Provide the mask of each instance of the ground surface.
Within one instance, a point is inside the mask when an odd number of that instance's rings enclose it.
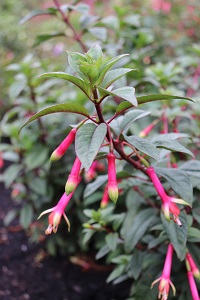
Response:
[[[42,245],[36,245],[30,244],[28,238],[25,233],[20,227],[16,225],[5,228],[3,225],[3,218],[12,206],[8,190],[5,190],[0,182],[0,299],[5,300],[93,300],[126,300],[129,290],[129,284],[126,282],[114,286],[105,284],[105,281],[109,273],[101,271],[97,272],[93,270],[83,271],[79,266],[71,264],[67,258],[54,258],[47,255],[44,260],[37,262],[37,257],[38,253],[42,253]]]

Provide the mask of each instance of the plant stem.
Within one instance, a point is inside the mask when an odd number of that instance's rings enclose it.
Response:
[[[54,3],[61,15],[63,20],[68,27],[72,30],[73,34],[73,36],[74,40],[78,42],[84,52],[87,52],[87,49],[85,45],[81,39],[80,35],[78,34],[73,26],[70,22],[68,18],[64,13],[61,8],[59,3],[58,0],[54,0]]]

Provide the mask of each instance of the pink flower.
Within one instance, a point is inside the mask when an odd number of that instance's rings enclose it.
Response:
[[[79,182],[80,182],[81,178],[79,175],[81,167],[81,163],[78,157],[76,157],[75,161],[72,167],[70,174],[66,183],[65,190],[66,194],[68,195],[73,191],[74,191]]]
[[[199,300],[199,296],[195,281],[193,275],[192,271],[188,271],[187,274],[189,283],[192,296],[193,300]]]
[[[162,203],[162,210],[166,219],[169,221],[170,221],[170,214],[172,214],[174,222],[178,224],[180,226],[182,225],[179,219],[180,210],[176,204],[175,203],[183,204],[185,205],[189,205],[187,202],[182,199],[180,199],[173,197],[167,195],[160,181],[155,172],[154,168],[150,166],[146,171],[147,174],[150,178],[157,192],[161,199]]]
[[[187,252],[186,257],[186,263],[188,271],[190,271],[194,274],[192,275],[198,279],[200,279],[200,272],[198,268],[195,263],[193,258],[189,252]]]
[[[88,172],[85,173],[85,180],[88,182],[92,181],[97,175],[96,171],[97,167],[97,163],[98,165],[97,161],[94,161],[88,171]]]
[[[50,158],[50,161],[55,161],[60,159],[65,153],[69,147],[73,142],[74,141],[77,129],[75,128],[73,129],[72,129],[68,135],[56,149],[52,154]]]
[[[102,199],[100,205],[101,208],[105,208],[108,204],[109,200],[108,190],[108,186],[107,184],[104,190]]]
[[[68,194],[68,196],[64,193],[61,198],[57,204],[57,205],[50,209],[48,209],[41,213],[38,219],[45,214],[52,212],[51,213],[48,218],[49,222],[49,225],[45,232],[47,234],[51,234],[52,232],[56,233],[59,225],[61,221],[62,216],[64,217],[66,221],[68,226],[68,230],[70,230],[70,224],[68,219],[64,211],[71,198],[73,194],[72,192],[69,196]]]
[[[158,122],[158,120],[156,120],[153,122],[139,133],[139,137],[146,137],[153,129]]]
[[[108,192],[110,199],[114,202],[116,202],[118,198],[118,187],[116,177],[116,171],[115,160],[116,158],[114,154],[113,153],[109,153],[107,156],[108,164]]]
[[[174,296],[176,292],[176,291],[175,287],[171,281],[170,278],[171,268],[172,264],[173,248],[172,244],[169,244],[163,270],[161,277],[156,280],[152,283],[151,288],[158,282],[160,281],[159,286],[159,293],[158,298],[162,300],[167,300],[170,287],[171,285],[173,292]]]
[[[159,0],[152,0],[152,6],[153,10],[158,12],[162,11],[167,14],[170,13],[171,9],[171,3],[169,1]]]

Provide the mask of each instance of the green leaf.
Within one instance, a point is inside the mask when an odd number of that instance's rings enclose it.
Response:
[[[166,235],[164,234],[160,235],[158,236],[160,237],[155,238],[148,243],[148,249],[151,249],[158,246],[159,244],[163,243],[166,239]]]
[[[89,117],[89,113],[86,108],[79,104],[71,103],[65,103],[63,104],[57,104],[46,108],[42,110],[34,115],[27,121],[22,125],[19,131],[19,134],[23,127],[24,127],[33,121],[43,116],[54,113],[63,112],[67,112],[79,114],[84,116]]]
[[[65,33],[61,32],[56,32],[49,34],[45,34],[36,36],[35,41],[33,46],[35,47],[48,40],[56,37],[65,36]]]
[[[192,99],[184,97],[168,95],[156,94],[152,94],[148,95],[142,96],[137,96],[137,100],[138,104],[139,105],[150,102],[154,101],[165,100],[171,100],[180,99],[187,100],[193,102],[195,102]],[[132,107],[134,105],[130,105],[132,104],[125,102],[123,102],[119,104],[116,109],[116,113],[119,113]]]
[[[46,196],[47,194],[47,180],[43,178],[38,177],[34,177],[34,179],[33,177],[29,183],[29,188],[35,193],[42,196]]]
[[[118,233],[109,233],[108,235],[107,233],[105,240],[106,238],[106,242],[108,246],[110,249],[110,250],[115,251],[118,243]]]
[[[111,273],[108,277],[106,281],[108,283],[109,283],[118,277],[122,274],[124,273],[125,267],[124,265],[118,265]]]
[[[8,226],[15,218],[17,214],[17,211],[13,209],[14,210],[10,210],[6,215],[4,218],[3,222],[4,224],[4,226]]]
[[[86,76],[84,75],[80,69],[81,62],[87,62],[85,55],[81,54],[82,53],[67,51],[68,55],[68,62],[71,67],[81,78],[87,82],[88,82],[88,80]]]
[[[139,277],[142,271],[142,266],[144,255],[144,253],[143,252],[136,249],[135,249],[131,260],[130,265],[131,274],[136,281]]]
[[[197,208],[193,208],[192,211],[193,218],[200,224],[200,207],[195,207]]]
[[[112,90],[114,91],[109,91],[100,87],[97,87],[99,91],[101,97],[114,96],[121,98],[128,101],[129,102],[134,106],[137,107],[137,100],[135,96],[135,89],[132,87],[130,87],[126,86],[128,87],[123,87],[118,89]]]
[[[95,45],[88,50],[87,55],[89,55],[93,60],[97,60],[104,55],[103,54],[103,53],[100,46],[97,44]]]
[[[33,208],[30,204],[26,204],[20,211],[19,221],[21,226],[25,229],[29,228],[28,227],[32,221],[33,217]]]
[[[104,245],[97,253],[95,259],[96,257],[96,261],[97,260],[103,257],[110,252],[110,247],[109,249],[108,245]]]
[[[113,83],[117,80],[124,76],[128,73],[132,71],[137,70],[137,69],[120,68],[119,69],[115,69],[110,71],[109,70],[107,74],[106,74],[102,83],[102,87],[106,89],[107,88]]]
[[[179,168],[185,172],[190,176],[191,176],[195,177],[200,178],[200,161],[198,160],[191,160],[189,161],[188,161],[181,165]]]
[[[99,175],[94,181],[88,184],[87,184],[86,188],[84,192],[84,198],[90,196],[92,194],[108,180],[108,176],[106,175]]]
[[[125,57],[129,55],[130,54],[121,54],[123,55],[118,55],[120,56],[115,57],[110,60],[102,67],[99,78],[97,82],[97,86],[98,85],[101,83],[105,76],[108,70],[115,64],[120,60]]]
[[[27,167],[28,172],[29,171],[35,168],[40,167],[44,165],[44,163],[48,161],[48,157],[49,153],[47,148],[44,148],[43,146],[39,146],[34,148],[34,151],[30,152],[32,153],[27,153],[25,160],[25,163]]]
[[[176,194],[186,201],[189,205],[192,205],[193,199],[193,188],[189,178],[187,174],[184,172],[178,169],[174,169],[164,168],[154,167],[157,174],[164,177],[168,182],[173,190],[174,190]]]
[[[106,124],[103,123],[98,126],[97,126],[92,123],[88,123],[90,124],[85,124],[79,128],[76,134],[75,143],[75,145],[76,153],[80,160],[84,168],[88,171],[98,152],[103,142],[107,132],[107,128]]]
[[[157,149],[154,144],[153,144],[149,141],[146,139],[135,136],[129,136],[123,135],[125,140],[133,146],[140,151],[157,160],[159,159],[159,153]]]
[[[184,260],[186,252],[187,231],[188,230],[187,217],[185,211],[182,211],[179,217],[180,220],[182,224],[182,227],[178,226],[177,224],[172,221],[168,222],[165,218],[163,214],[161,214],[161,218],[163,223],[164,229],[177,254],[178,257],[181,261]]]
[[[180,152],[185,153],[194,157],[193,153],[178,142],[173,137],[173,133],[171,134],[162,134],[158,135],[151,139],[151,142],[158,148],[162,148],[173,151],[178,152]]]
[[[178,100],[182,99],[183,100],[187,100],[193,102],[195,102],[190,98],[184,97],[172,95],[156,94],[151,94],[143,96],[138,96],[137,98],[138,102],[138,106],[139,105],[150,102],[154,101],[165,100],[173,100],[178,99]]]
[[[107,29],[103,27],[91,27],[93,28],[89,28],[88,31],[95,37],[105,42],[107,38]]]
[[[6,188],[9,188],[11,185],[19,175],[20,171],[21,172],[23,168],[23,166],[19,164],[14,164],[10,166],[9,166],[4,173],[4,177],[3,178],[5,185]]]
[[[120,122],[120,127],[121,131],[124,131],[126,129],[135,121],[150,114],[150,112],[137,109],[134,109],[130,111],[125,114],[123,118],[121,124]]]
[[[199,243],[200,241],[200,230],[196,228],[192,227],[191,226],[188,230],[188,242],[197,243]]]
[[[23,24],[34,17],[44,15],[54,15],[56,14],[56,10],[52,10],[52,8],[51,8],[47,10],[34,10],[32,11],[23,18],[20,20],[19,24]]]
[[[127,252],[131,252],[136,245],[143,236],[144,234],[149,228],[153,223],[155,219],[156,213],[157,215],[157,210],[156,210],[152,208],[148,208],[141,211],[135,216],[130,227],[131,228],[127,228],[124,239],[125,239],[125,249]]]
[[[49,77],[54,77],[66,80],[72,83],[78,87],[90,98],[90,89],[89,85],[88,85],[81,79],[77,77],[64,72],[48,72],[50,73],[45,73],[37,77],[40,77],[38,78]]]

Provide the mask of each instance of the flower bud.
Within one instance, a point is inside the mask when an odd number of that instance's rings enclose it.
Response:
[[[118,187],[116,177],[116,171],[115,160],[116,158],[114,154],[113,153],[109,153],[107,156],[108,164],[108,192],[110,199],[114,202],[116,202],[118,198]]]
[[[79,175],[81,167],[81,163],[78,157],[76,157],[75,161],[72,168],[69,176],[65,186],[65,191],[67,195],[68,195],[75,190],[76,187],[80,181],[80,179],[81,179]]]
[[[101,208],[105,208],[108,204],[109,200],[108,190],[108,186],[107,184],[104,190],[102,199],[100,205]]]
[[[74,141],[77,129],[75,128],[73,129],[72,129],[68,135],[56,149],[52,154],[50,158],[50,161],[56,161],[60,159],[65,153],[69,147],[73,142]]]

